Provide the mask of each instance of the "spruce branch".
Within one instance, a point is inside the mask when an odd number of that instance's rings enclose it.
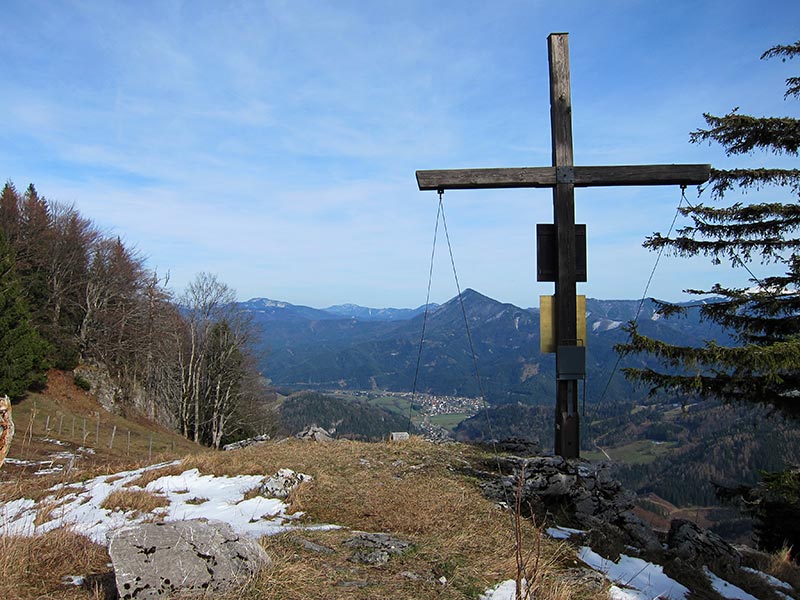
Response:
[[[777,154],[797,155],[800,144],[800,120],[789,117],[755,117],[738,113],[738,106],[722,117],[704,113],[704,118],[710,129],[700,129],[690,133],[690,142],[695,143],[706,141],[719,143],[725,150],[727,155],[746,154],[756,149],[768,150]]]
[[[793,58],[800,53],[800,41],[790,45],[781,45],[775,46],[766,51],[762,54],[761,59],[767,59],[777,57],[781,57],[782,61]],[[792,96],[800,97],[800,77],[790,77],[786,79],[787,90],[784,96],[786,98]]]
[[[728,170],[712,168],[709,180],[712,190],[712,197],[721,198],[728,192],[737,187],[745,192],[751,189],[758,191],[767,186],[789,187],[794,194],[800,195],[800,169],[771,169],[767,168],[745,169],[732,169]]]

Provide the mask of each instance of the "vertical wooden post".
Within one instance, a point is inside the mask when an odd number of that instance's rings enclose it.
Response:
[[[109,449],[113,449],[113,445],[117,428],[117,425],[114,425],[112,431],[110,440]]]
[[[551,115],[552,149],[553,165],[556,169],[556,184],[553,189],[554,221],[556,227],[558,272],[555,285],[556,337],[557,346],[577,346],[576,301],[577,293],[574,194],[574,166],[572,132],[572,117],[568,37],[566,33],[553,33],[548,38]],[[577,380],[557,380],[555,427],[555,454],[567,458],[579,457],[579,432]],[[557,374],[559,357],[557,352]]]

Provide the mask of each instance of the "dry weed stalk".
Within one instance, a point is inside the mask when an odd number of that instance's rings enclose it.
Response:
[[[554,600],[571,597],[575,591],[568,584],[546,580],[565,553],[564,545],[545,551],[542,528],[536,521],[536,517],[531,503],[524,500],[525,470],[524,466],[517,472],[512,521],[514,537],[516,570],[515,575],[515,600],[538,600],[543,599]],[[525,529],[524,524],[528,521],[533,526],[529,528],[532,540],[526,550],[524,537]],[[523,509],[527,509],[529,517],[523,517]]]

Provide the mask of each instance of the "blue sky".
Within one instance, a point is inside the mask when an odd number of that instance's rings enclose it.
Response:
[[[550,165],[551,161],[546,37],[550,32],[570,33],[575,163],[581,165],[709,162],[718,167],[794,164],[786,157],[727,157],[716,147],[689,144],[689,132],[703,126],[702,113],[723,114],[736,106],[751,114],[798,116],[797,101],[783,100],[784,78],[798,74],[800,64],[758,60],[769,46],[797,42],[800,5],[796,0],[447,1],[385,0],[219,2],[205,1],[4,1],[0,45],[0,175],[23,190],[32,181],[46,198],[70,204],[149,258],[148,266],[170,274],[170,285],[177,293],[200,271],[214,272],[242,298],[266,297],[319,307],[348,302],[371,306],[415,306],[424,303],[436,210],[436,193],[417,191],[414,172],[419,169]],[[445,207],[461,285],[521,306],[534,306],[553,286],[535,281],[535,224],[553,221],[550,190],[447,191]],[[681,194],[678,188],[577,189],[576,216],[588,227],[589,279],[578,291],[597,298],[639,298],[656,257],[640,247],[645,235],[668,229]],[[682,288],[744,282],[747,277],[724,266],[664,257],[647,295],[680,300]],[[445,245],[438,245],[432,299],[441,302],[456,294]]]

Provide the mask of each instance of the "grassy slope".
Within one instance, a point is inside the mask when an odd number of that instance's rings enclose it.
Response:
[[[11,457],[32,464],[7,464],[0,469],[0,501],[24,497],[40,498],[54,484],[80,481],[100,473],[110,473],[148,463],[150,431],[153,435],[153,462],[175,457],[184,458],[179,471],[197,467],[202,473],[267,475],[285,467],[313,475],[314,481],[298,490],[291,499],[293,510],[303,511],[306,523],[334,523],[347,529],[303,533],[304,537],[334,549],[333,555],[312,553],[299,544],[295,533],[261,539],[275,563],[233,597],[273,599],[404,598],[471,598],[500,581],[515,576],[513,529],[507,513],[482,497],[476,482],[458,472],[476,450],[462,445],[438,446],[415,439],[403,444],[372,444],[344,441],[322,444],[285,440],[233,452],[214,452],[201,449],[165,429],[141,419],[128,419],[105,412],[91,396],[76,388],[66,374],[53,372],[46,392],[33,395],[13,408],[18,433],[12,445]],[[36,538],[0,537],[0,598],[106,598],[112,582],[106,549],[64,529]],[[558,573],[574,565],[574,551],[564,543],[550,540],[528,521],[523,526],[525,545],[539,557],[540,598],[604,597],[599,591],[587,589]],[[341,544],[352,530],[389,532],[414,543],[414,551],[381,567],[365,566],[348,561],[350,554]],[[77,456],[70,467],[49,475],[33,475],[58,452],[71,452]],[[60,579],[70,575],[90,575],[88,588],[63,587]],[[114,448],[107,448],[114,424],[118,427]],[[93,455],[78,451],[79,446],[95,446]],[[97,415],[100,419],[99,444],[95,442]],[[83,417],[87,419],[87,437],[83,437]],[[46,416],[50,416],[50,432],[45,431]],[[130,450],[127,445],[127,430],[132,432]],[[27,432],[36,405],[32,431]]]
[[[334,550],[332,554],[318,554],[303,547],[296,532],[261,539],[274,562],[240,590],[220,600],[239,598],[300,600],[313,599],[435,598],[449,599],[476,598],[486,588],[515,575],[514,530],[508,513],[483,498],[475,481],[461,474],[461,467],[480,457],[475,448],[458,444],[434,445],[415,438],[402,444],[370,444],[341,440],[323,445],[289,439],[231,452],[214,452],[200,449],[158,426],[105,414],[90,396],[75,390],[68,378],[53,373],[49,390],[16,406],[19,436],[12,445],[12,458],[38,461],[54,451],[74,450],[78,445],[67,438],[62,446],[53,446],[35,426],[29,442],[22,439],[35,399],[37,411],[60,410],[66,418],[101,415],[101,442],[108,438],[112,426],[139,432],[144,442],[116,445],[110,450],[101,443],[94,453],[81,458],[71,470],[44,476],[32,476],[35,466],[14,465],[0,469],[0,501],[22,497],[39,497],[54,483],[80,481],[100,472],[108,473],[146,463],[151,428],[159,454],[152,461],[183,455],[181,466],[168,468],[171,473],[197,467],[202,473],[222,475],[266,475],[286,467],[312,475],[314,480],[298,489],[290,499],[292,510],[304,512],[303,523],[335,523],[345,529],[300,532],[305,538]],[[42,597],[64,599],[110,598],[113,581],[105,548],[63,529],[35,538],[0,537],[0,598],[31,600]],[[530,522],[521,523],[524,549],[538,564],[534,579],[538,587],[533,597],[545,600],[572,598],[606,598],[608,593],[576,570],[575,549],[566,543],[550,540]],[[415,550],[380,567],[366,566],[349,561],[350,553],[341,543],[354,530],[388,532],[414,543]],[[800,588],[798,571],[777,560],[759,567],[780,575]],[[63,587],[60,579],[70,575],[89,575],[86,588]],[[133,499],[116,499],[125,506]]]

